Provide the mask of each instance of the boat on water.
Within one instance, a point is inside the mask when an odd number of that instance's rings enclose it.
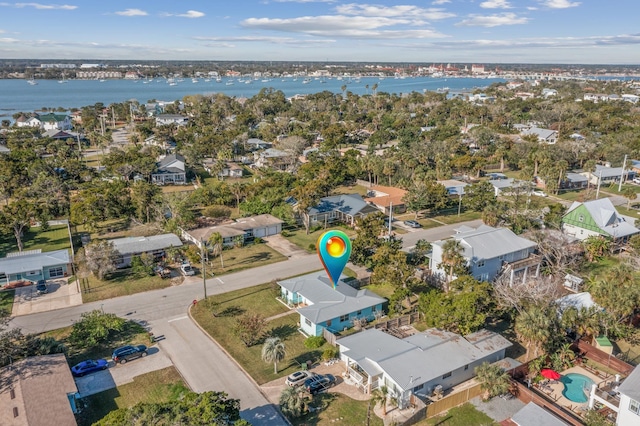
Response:
[[[232,85],[235,83],[232,81],[227,81],[225,84],[228,86]]]
[[[33,79],[29,79],[28,81],[27,79],[27,83],[30,85],[38,85],[38,82]]]
[[[448,86],[447,88],[446,86],[444,87],[438,88],[437,87],[436,92],[440,93],[444,93],[449,91],[450,90]]]
[[[307,84],[311,82],[312,80],[310,78],[306,78],[303,80],[303,84]]]

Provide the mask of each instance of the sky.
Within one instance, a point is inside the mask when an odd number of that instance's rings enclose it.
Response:
[[[127,1],[63,0],[59,3],[7,2],[0,0],[0,59],[57,59],[186,60],[327,61],[450,63],[540,63],[593,64],[640,64],[640,0],[383,0],[362,1],[344,0],[168,0]]]

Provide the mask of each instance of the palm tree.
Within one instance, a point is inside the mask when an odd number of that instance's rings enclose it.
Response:
[[[279,403],[282,412],[286,417],[296,418],[301,416],[304,412],[306,407],[305,398],[303,391],[303,387],[299,386],[288,386],[281,392]]]
[[[484,363],[475,368],[476,379],[481,383],[481,389],[484,391],[483,400],[488,400],[495,396],[503,394],[509,390],[511,383],[508,373],[499,366],[495,364]]]
[[[551,321],[549,313],[542,306],[533,305],[517,316],[515,323],[515,330],[518,337],[525,345],[527,349],[527,354],[526,359],[528,362],[531,348],[534,347],[534,356],[538,357],[538,350],[549,340],[551,333]]]
[[[459,269],[464,265],[465,260],[463,256],[464,249],[459,240],[451,239],[445,241],[442,247],[442,263],[440,264],[448,267],[448,276],[444,291],[448,293],[448,285],[453,279],[454,272]]]
[[[262,357],[263,361],[268,362],[274,362],[274,373],[277,374],[277,362],[284,360],[286,353],[285,349],[285,345],[279,337],[271,337],[266,339],[264,344],[262,348]]]
[[[389,394],[388,389],[385,385],[372,391],[371,395],[370,404],[374,404],[374,407],[381,406],[383,414],[383,416],[386,416],[386,409],[387,401]]]
[[[214,256],[219,256],[221,263],[221,267],[224,268],[222,253],[223,249],[223,238],[220,233],[216,232],[211,234],[209,238],[208,242],[211,247]]]

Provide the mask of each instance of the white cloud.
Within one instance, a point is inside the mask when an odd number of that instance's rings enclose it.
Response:
[[[170,17],[174,17],[193,18],[200,18],[205,16],[205,13],[198,11],[193,10],[189,10],[185,13],[179,14],[164,13],[160,16]]]
[[[493,27],[507,25],[515,25],[527,23],[529,19],[525,17],[519,17],[513,13],[502,13],[504,14],[486,15],[469,15],[469,18],[462,21],[456,24],[458,26],[472,26]]]
[[[561,9],[575,7],[579,6],[582,2],[572,2],[568,0],[545,0],[541,2],[541,4],[547,7],[555,9]]]
[[[74,10],[79,6],[69,5],[45,4],[34,3],[15,3],[14,5],[18,8],[31,7],[42,10]]]
[[[489,0],[481,3],[480,2],[480,6],[481,8],[492,9],[507,9],[512,8],[511,4],[506,0]]]
[[[19,41],[18,39],[12,38],[0,38],[0,43],[8,43],[6,44],[13,43],[18,43]]]
[[[407,25],[412,23],[410,19],[375,17],[333,15],[311,16],[286,19],[256,18],[250,18],[241,22],[242,27],[307,34],[315,36],[336,37],[383,39],[418,38],[429,38],[444,37],[444,35],[430,29],[418,30],[382,30],[382,28],[397,25]]]
[[[436,20],[454,17],[457,15],[450,13],[438,8],[422,8],[413,5],[383,6],[379,5],[357,4],[351,4],[337,6],[336,11],[340,14],[351,15],[377,17],[396,17],[421,18],[431,20]]]
[[[433,3],[431,4],[436,5],[440,5],[448,3],[451,3],[451,0],[435,0],[431,2]]]
[[[123,11],[118,11],[114,13],[118,15],[131,17],[134,16],[147,16],[148,14],[147,12],[139,9],[127,9]]]
[[[199,36],[193,38],[197,40],[216,42],[215,46],[219,47],[221,45],[225,47],[235,47],[234,43],[258,43],[262,42],[280,45],[297,45],[301,46],[318,45],[324,45],[336,43],[336,40],[324,39],[299,38],[287,37],[252,36],[226,37],[211,37]]]

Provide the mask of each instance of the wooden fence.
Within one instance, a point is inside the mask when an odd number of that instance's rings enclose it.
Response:
[[[427,406],[426,417],[429,418],[445,412],[466,402],[473,398],[482,394],[481,384],[477,384],[474,386],[468,388],[457,393],[452,394],[432,403]]]
[[[574,350],[583,355],[588,359],[592,360],[612,369],[625,376],[628,376],[634,368],[633,366],[620,359],[597,348],[582,340],[577,340],[573,345]]]
[[[323,336],[327,342],[331,345],[335,347],[336,345],[337,336],[325,328],[323,328]]]
[[[383,321],[376,323],[374,327],[377,329],[388,329],[397,328],[403,326],[409,325],[416,322],[420,320],[420,314],[417,312],[415,312],[404,316]]]
[[[534,402],[537,405],[551,412],[573,426],[580,426],[584,424],[575,413],[561,407],[538,393],[533,388],[529,388],[525,385],[516,381],[512,381],[516,388],[516,394],[519,400],[526,404],[530,402]]]

